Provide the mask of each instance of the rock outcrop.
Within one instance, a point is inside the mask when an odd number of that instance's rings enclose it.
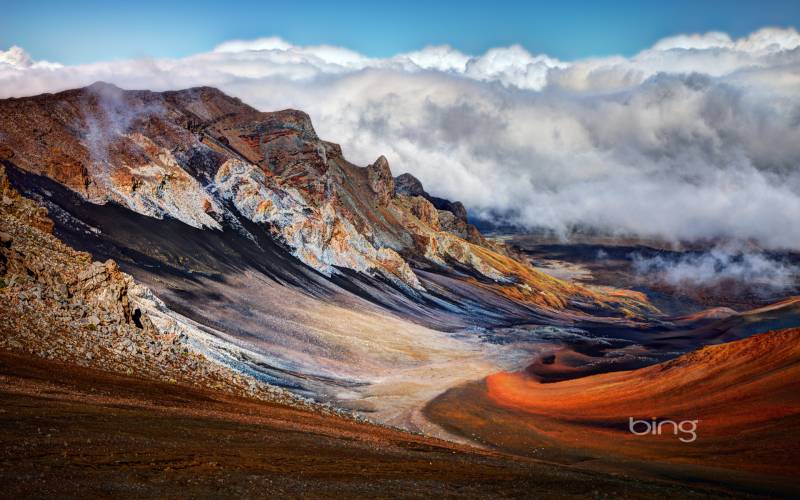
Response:
[[[452,201],[442,198],[431,196],[425,190],[421,182],[410,173],[405,173],[395,178],[395,194],[403,196],[420,196],[431,202],[437,210],[449,211],[456,219],[466,224],[468,219],[466,209],[460,201]]]
[[[388,161],[384,156],[380,156],[375,162],[367,167],[368,178],[370,187],[377,197],[378,204],[383,205],[387,205],[392,197],[395,190],[394,179],[390,170]]]
[[[437,230],[441,230],[440,221],[440,214],[432,204],[426,199],[421,196],[416,196],[412,197],[409,197],[407,202],[408,208],[415,217],[432,229]]]
[[[418,196],[428,199],[429,197],[428,193],[424,190],[422,183],[410,173],[405,173],[395,177],[395,193],[398,195],[413,197]]]

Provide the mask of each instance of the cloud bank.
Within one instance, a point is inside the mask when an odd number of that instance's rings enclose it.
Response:
[[[688,253],[679,255],[645,257],[639,254],[632,254],[633,269],[638,273],[647,276],[656,276],[671,286],[713,286],[728,282],[738,282],[740,286],[751,288],[762,288],[779,291],[795,288],[800,280],[800,267],[777,258],[771,257],[761,252],[753,252],[734,248],[716,247],[707,252],[701,253]]]
[[[126,88],[172,89],[212,84],[263,110],[298,108],[309,112],[321,137],[341,143],[347,157],[362,165],[385,153],[395,173],[412,172],[432,194],[462,200],[475,214],[565,234],[578,227],[614,234],[661,238],[674,241],[708,239],[755,241],[765,248],[800,250],[800,36],[795,29],[765,28],[738,40],[717,32],[669,37],[634,56],[562,61],[515,46],[495,48],[477,57],[443,45],[380,59],[335,46],[297,46],[279,38],[227,41],[210,52],[179,59],[145,59],[66,66],[32,59],[18,46],[0,53],[0,97],[30,95],[87,85],[101,79]]]

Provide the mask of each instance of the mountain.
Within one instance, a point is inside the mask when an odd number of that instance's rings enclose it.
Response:
[[[740,313],[724,307],[675,318],[661,313],[641,292],[569,282],[537,269],[521,250],[480,234],[463,204],[434,196],[410,173],[395,176],[385,156],[363,167],[347,161],[340,145],[319,139],[307,114],[294,110],[263,112],[210,87],[165,92],[131,91],[100,82],[86,88],[25,98],[0,100],[0,342],[11,378],[27,377],[30,362],[68,378],[77,368],[131,377],[108,391],[126,395],[135,379],[152,381],[155,393],[135,388],[135,406],[151,397],[167,406],[181,390],[190,395],[182,411],[192,414],[236,400],[223,420],[241,422],[250,414],[288,408],[329,427],[364,419],[462,443],[491,445],[507,453],[574,463],[601,455],[597,463],[616,470],[642,458],[635,446],[628,457],[609,451],[626,408],[647,411],[646,403],[664,400],[653,409],[677,415],[683,407],[716,415],[740,394],[771,408],[793,403],[780,377],[761,378],[760,373],[786,375],[793,383],[796,334],[783,331],[758,339],[752,335],[795,327],[800,317],[800,298]],[[746,421],[764,430],[765,450],[778,450],[773,425],[796,414],[775,411],[776,419]],[[674,447],[645,449],[655,461],[677,467],[695,461],[674,459]],[[596,399],[583,394],[594,394],[616,410],[612,421],[591,416]],[[17,392],[34,398],[39,382],[21,381]],[[96,403],[86,384],[72,390],[82,402]],[[638,468],[639,472],[674,479],[676,470]],[[586,436],[586,446],[575,447],[566,437],[573,430]],[[716,393],[725,400],[718,405],[702,406],[702,395]],[[360,438],[380,428],[356,422]],[[761,393],[744,383],[740,392],[731,383],[758,380]],[[762,470],[773,476],[786,472],[770,462]],[[757,471],[736,461],[724,463],[728,469]],[[398,432],[383,440],[391,448],[402,438]],[[548,415],[563,404],[571,413]],[[150,408],[137,413],[151,419]]]
[[[125,91],[102,82],[84,89],[21,99],[7,99],[0,104],[0,132],[3,138],[3,157],[23,172],[44,176],[79,195],[82,200],[97,205],[114,204],[149,217],[175,219],[191,227],[219,231],[226,227],[251,240],[256,238],[239,219],[258,224],[299,260],[329,278],[345,269],[387,281],[412,297],[431,288],[412,269],[463,271],[480,280],[503,285],[499,289],[515,296],[523,303],[538,306],[561,307],[582,300],[604,307],[609,299],[521,267],[503,246],[486,241],[468,221],[462,204],[429,196],[416,179],[405,173],[396,183],[384,156],[364,168],[346,162],[338,145],[318,139],[308,115],[295,110],[262,113],[210,87],[174,92]],[[415,189],[407,188],[410,179]]]
[[[531,319],[558,324],[584,321],[634,323],[653,311],[642,294],[574,285],[537,271],[511,249],[485,239],[467,220],[463,204],[432,197],[408,174],[395,179],[384,156],[363,168],[346,161],[339,145],[319,139],[307,114],[297,111],[261,112],[211,87],[171,92],[129,91],[99,82],[89,87],[53,94],[0,101],[0,157],[12,186],[50,211],[56,237],[99,261],[113,260],[202,336],[215,339],[212,355],[225,365],[311,397],[361,398],[356,388],[371,384],[389,365],[412,371],[441,359],[470,359],[482,367],[486,356],[476,354],[472,339],[454,338],[449,332],[498,326]]]

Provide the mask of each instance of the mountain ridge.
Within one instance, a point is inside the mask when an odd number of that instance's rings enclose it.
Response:
[[[114,202],[145,215],[158,218],[168,216],[198,228],[220,229],[225,224],[237,226],[236,215],[266,226],[299,260],[329,277],[342,268],[384,278],[411,295],[426,290],[411,267],[446,270],[454,266],[484,281],[505,284],[494,288],[514,299],[540,308],[565,308],[572,297],[600,308],[640,308],[643,297],[625,301],[546,277],[523,263],[526,270],[521,272],[512,250],[483,238],[475,227],[469,224],[462,204],[428,196],[423,188],[420,196],[395,189],[395,181],[385,156],[362,168],[345,161],[339,145],[319,139],[307,114],[296,110],[261,112],[209,86],[169,92],[126,91],[109,84],[97,83],[86,88],[32,97],[0,101],[0,126],[5,152],[0,155],[26,172],[47,176],[95,204]],[[231,215],[229,204],[240,214]]]

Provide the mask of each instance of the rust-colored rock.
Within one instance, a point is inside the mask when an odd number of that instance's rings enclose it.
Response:
[[[369,183],[372,190],[375,194],[380,205],[386,205],[394,194],[395,189],[394,180],[390,170],[388,161],[384,156],[380,156],[375,162],[367,167]]]
[[[415,196],[409,200],[410,208],[411,212],[422,222],[426,224],[434,230],[440,230],[441,228],[439,222],[439,213],[433,205],[426,199],[420,196]]]

